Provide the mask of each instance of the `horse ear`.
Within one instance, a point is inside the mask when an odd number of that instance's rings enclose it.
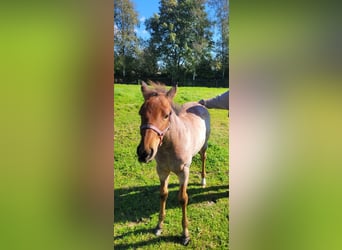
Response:
[[[141,89],[143,96],[145,100],[148,98],[150,91],[148,88],[148,86],[143,80],[141,83]]]
[[[166,94],[168,98],[173,99],[176,94],[177,90],[177,84],[171,88],[167,93],[168,94]]]

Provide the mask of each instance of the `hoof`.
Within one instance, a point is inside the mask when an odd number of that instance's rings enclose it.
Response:
[[[185,237],[187,236],[183,236],[182,239],[182,245],[187,246],[188,245],[190,241],[190,237],[189,236]]]
[[[157,227],[156,229],[155,227],[155,232],[154,232],[156,236],[160,236],[162,232],[162,229]]]
[[[201,184],[203,188],[206,186],[206,179],[204,178],[202,178]]]

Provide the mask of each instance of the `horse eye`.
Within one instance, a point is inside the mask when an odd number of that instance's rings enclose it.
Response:
[[[168,119],[171,114],[171,111],[170,113],[165,115],[164,118],[164,119]]]

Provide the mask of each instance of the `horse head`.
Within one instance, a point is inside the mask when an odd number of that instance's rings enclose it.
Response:
[[[172,87],[168,92],[163,86],[151,83],[154,89],[150,89],[146,83],[142,82],[141,88],[142,94],[144,98],[144,102],[141,107],[139,113],[141,120],[140,132],[141,136],[141,140],[139,145],[137,148],[138,161],[147,163],[153,160],[157,153],[159,146],[161,146],[165,134],[170,127],[170,117],[172,114],[172,101],[175,95],[177,90],[177,86]]]

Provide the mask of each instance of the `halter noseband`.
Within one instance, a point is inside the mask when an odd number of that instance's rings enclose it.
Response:
[[[148,129],[152,129],[153,131],[157,133],[160,139],[160,141],[159,146],[163,145],[162,144],[163,137],[168,130],[169,130],[170,126],[170,123],[168,126],[165,130],[162,131],[155,126],[151,124],[143,124],[140,128],[140,130]]]

